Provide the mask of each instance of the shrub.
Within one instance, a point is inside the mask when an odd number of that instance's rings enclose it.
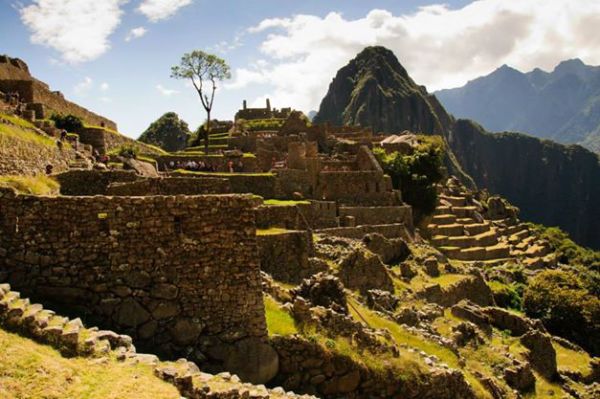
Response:
[[[69,132],[76,132],[74,133],[80,132],[84,125],[82,120],[78,117],[71,114],[65,116],[60,114],[54,114],[49,118],[54,121],[56,128],[65,130]]]
[[[417,217],[430,214],[434,211],[437,201],[437,194],[436,185],[443,177],[443,162],[444,148],[442,142],[433,138],[423,139],[422,144],[410,155],[406,155],[396,152],[387,155],[383,149],[375,149],[374,153],[386,174],[390,175],[394,188],[401,190],[403,200],[412,206]]]
[[[540,273],[530,280],[530,284],[525,291],[523,301],[524,310],[528,316],[541,319],[548,330],[552,333],[574,341],[594,355],[600,355],[600,298],[597,293],[598,289],[597,285],[600,280],[597,275],[580,277],[580,273],[564,269],[562,270],[547,270]]]
[[[500,307],[512,309],[519,311],[522,311],[522,298],[525,285],[516,283],[508,284],[495,280],[491,280],[489,284],[496,302]]]

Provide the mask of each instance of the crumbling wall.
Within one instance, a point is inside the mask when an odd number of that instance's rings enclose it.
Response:
[[[356,225],[374,225],[383,224],[402,223],[406,225],[407,227],[412,228],[413,224],[412,212],[412,208],[407,205],[401,206],[364,207],[339,207],[339,217],[351,216],[354,218]]]
[[[327,200],[334,200],[344,204],[387,206],[394,205],[399,201],[392,189],[391,179],[377,171],[322,171],[319,175],[319,184],[317,192],[315,194],[316,198]]]
[[[267,334],[265,321],[253,209],[257,201],[250,196],[230,195],[219,196],[135,197],[44,197],[16,196],[13,191],[4,189],[0,193],[0,280],[6,281],[32,299],[57,304],[98,324],[131,335],[138,346],[169,356],[180,355],[199,346],[207,339],[230,343],[246,338],[265,339]]]
[[[231,192],[228,179],[208,178],[201,179],[180,177],[167,177],[165,178],[150,178],[131,182],[113,183],[107,188],[107,194],[114,196],[140,196],[163,195],[192,195],[215,194],[223,194]]]
[[[78,170],[74,169],[55,175],[61,186],[60,190],[62,195],[75,196],[83,196],[104,195],[108,195],[108,188],[111,184],[119,182],[133,182],[142,178],[133,171],[124,171],[120,170],[110,171],[86,170]]]
[[[318,270],[312,267],[309,261],[309,257],[313,256],[312,232],[304,231],[290,231],[278,234],[259,235],[257,238],[261,263],[261,269],[272,276],[276,280],[296,284],[300,283],[303,279],[323,270]]]

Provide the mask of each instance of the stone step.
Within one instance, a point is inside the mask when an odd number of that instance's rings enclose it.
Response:
[[[460,255],[461,248],[457,247],[448,246],[444,246],[439,248],[440,251],[450,258],[452,258],[456,259],[456,255],[457,257],[459,253]]]
[[[497,244],[497,245],[486,247],[485,250],[486,252],[485,259],[488,260],[503,258],[508,258],[510,255],[510,248],[508,245],[504,244]]]
[[[441,235],[435,235],[437,236],[433,236],[430,241],[431,241],[432,244],[437,247],[445,246],[447,245],[448,237],[449,236]]]
[[[550,248],[537,244],[535,244],[526,249],[524,254],[528,257],[542,257],[546,255],[551,252]]]
[[[452,214],[443,214],[439,215],[434,215],[432,219],[432,223],[439,225],[446,225],[455,224],[456,222],[456,216]]]
[[[509,241],[510,243],[514,245],[517,250],[525,251],[536,239],[536,237],[534,236],[531,236],[527,237],[521,241],[516,243],[510,241],[510,238]]]
[[[486,260],[486,248],[480,247],[469,247],[471,248],[462,249],[455,258],[455,259],[467,261]]]
[[[450,206],[438,205],[435,210],[434,215],[440,215],[447,214],[451,213],[451,208]]]
[[[453,247],[460,247],[461,249],[465,249],[470,247],[474,247],[478,246],[477,244],[477,240],[475,237],[471,236],[466,236],[462,235],[464,236],[459,236],[449,237],[447,241],[447,245]]]
[[[452,213],[458,217],[456,218],[473,218],[477,210],[478,209],[474,206],[454,206],[452,209]]]
[[[468,225],[477,223],[477,221],[472,218],[457,218],[456,222],[464,225]]]
[[[447,202],[453,207],[459,207],[466,206],[467,202],[465,197],[450,196],[442,195],[438,198]]]
[[[490,230],[474,236],[476,240],[477,245],[480,246],[486,247],[491,246],[498,244],[498,239],[495,230]]]
[[[463,227],[467,233],[471,235],[476,235],[490,231],[490,226],[489,222],[486,222],[482,223],[477,223],[467,224]]]
[[[428,224],[428,228],[432,235],[433,236],[438,235],[455,236],[459,236],[464,235],[463,225],[459,224],[440,225],[434,224]]]

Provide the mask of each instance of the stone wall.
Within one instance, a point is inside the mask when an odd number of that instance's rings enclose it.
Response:
[[[278,234],[259,235],[257,238],[261,263],[261,270],[269,274],[276,280],[294,284],[298,284],[304,279],[320,271],[312,267],[309,261],[309,257],[313,256],[313,252],[312,233],[305,231],[289,231],[284,233]]]
[[[316,343],[310,342],[299,336],[291,337],[275,337],[270,340],[279,355],[280,363],[280,371],[273,383],[296,392],[315,394],[322,398],[345,398],[362,399],[399,398],[440,399],[476,399],[475,394],[461,372],[457,370],[437,368],[421,372],[413,378],[404,378],[398,375],[399,371],[384,365],[382,370],[377,371],[348,357],[331,351]]]
[[[181,156],[173,155],[164,155],[156,158],[159,171],[165,171],[170,169],[169,164],[171,162],[177,163],[178,162],[187,162],[191,161],[200,162],[204,162],[205,164],[213,166],[217,172],[228,172],[228,162],[232,161],[236,166],[240,161],[242,165],[241,172],[249,173],[258,172],[257,160],[255,157],[225,156],[179,155]]]
[[[0,198],[0,278],[34,299],[56,304],[103,327],[117,330],[131,335],[138,346],[169,356],[180,354],[202,345],[206,339],[229,343],[245,338],[266,339],[266,329],[254,219],[255,198],[240,195],[172,197],[42,197],[16,196],[12,190],[1,190]]]
[[[56,91],[51,91],[48,85],[32,77],[27,66],[23,61],[3,56],[0,60],[0,91],[7,92],[15,91],[19,93],[21,101],[27,103],[40,103],[50,110],[62,114],[72,114],[79,117],[90,125],[99,125],[103,124],[110,129],[117,130],[117,126],[114,122],[65,99],[61,93]],[[50,114],[43,117],[48,118]]]
[[[132,182],[142,179],[133,171],[124,171],[120,170],[112,171],[82,170],[74,169],[55,175],[61,186],[61,194],[71,196],[83,196],[104,195],[108,195],[108,188],[111,184],[116,183]]]
[[[278,198],[277,182],[275,175],[266,173],[264,174],[224,174],[215,174],[214,177],[224,178],[230,181],[231,192],[236,193],[251,193],[262,196],[264,198]],[[199,174],[176,172],[172,172],[167,175],[174,176],[200,178],[200,179],[212,176],[209,174]]]
[[[387,238],[401,238],[408,242],[412,242],[414,238],[412,237],[411,233],[404,224],[397,224],[367,225],[352,227],[346,227],[328,228],[316,230],[315,233],[334,236],[358,239],[362,239],[367,234],[374,233],[378,233]]]
[[[354,217],[356,225],[376,225],[396,223],[402,223],[409,228],[413,227],[412,207],[405,205],[401,206],[364,207],[339,207],[339,216],[342,217],[350,216]]]
[[[131,182],[115,183],[110,184],[107,190],[107,194],[113,196],[129,196],[176,195],[190,195],[219,194],[230,193],[230,187],[228,179],[208,178],[201,179],[181,177],[167,177],[165,178],[150,178]]]
[[[91,146],[101,154],[104,154],[112,150],[125,145],[133,147],[143,154],[158,155],[160,151],[146,144],[130,138],[113,131],[98,127],[85,127],[77,132],[80,142]]]
[[[398,201],[397,195],[392,190],[392,183],[389,176],[383,176],[379,171],[347,171],[343,172],[337,171],[333,172],[323,171],[319,175],[319,185],[315,197],[320,199],[329,200],[335,200],[344,204],[369,205],[395,205]]]
[[[310,203],[300,203],[292,205],[260,206],[256,208],[256,220],[257,228],[279,227],[289,229],[300,229],[298,230],[325,228],[338,226],[336,206],[334,202],[315,201],[311,200]]]
[[[55,173],[69,169],[69,162],[75,155],[73,150],[65,146],[61,151],[56,145],[48,144],[48,145],[33,143],[18,137],[0,134],[0,175],[28,175],[45,174],[45,169],[48,164],[53,165]]]

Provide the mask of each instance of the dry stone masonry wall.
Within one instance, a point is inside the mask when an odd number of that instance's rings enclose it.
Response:
[[[0,194],[0,280],[10,282],[12,286],[35,299],[58,304],[79,314],[86,314],[102,327],[113,328],[132,336],[138,346],[167,355],[174,355],[197,346],[205,336],[229,343],[245,338],[264,339],[267,333],[262,298],[253,209],[256,200],[249,196],[231,195],[218,196],[138,197],[40,197],[18,196],[12,191],[3,189]]]

